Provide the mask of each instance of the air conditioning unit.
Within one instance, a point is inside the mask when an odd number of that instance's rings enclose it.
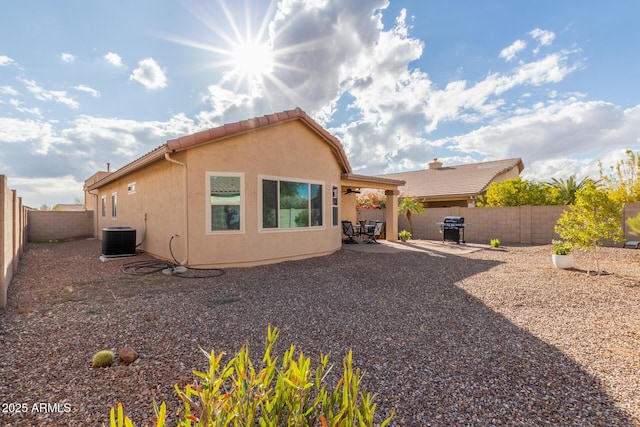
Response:
[[[106,257],[114,257],[135,256],[136,252],[136,229],[129,227],[107,227],[102,229],[102,255]]]

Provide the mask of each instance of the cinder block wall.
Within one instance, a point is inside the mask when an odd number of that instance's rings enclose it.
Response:
[[[4,175],[0,175],[0,310],[5,310],[7,302],[7,293],[8,287],[13,277],[16,273],[20,256],[22,253],[25,241],[24,239],[26,223],[25,209],[22,204],[22,200],[17,195],[16,191],[8,188],[7,177]]]
[[[94,237],[93,222],[93,211],[84,211],[80,212],[66,211],[28,211],[28,221],[29,225],[27,238],[29,242],[43,242],[67,240]]]
[[[413,231],[413,239],[441,240],[442,236],[436,223],[441,222],[445,216],[462,216],[469,225],[465,230],[465,241],[472,243],[489,243],[491,239],[497,239],[506,244],[520,244],[539,245],[550,244],[552,240],[560,237],[553,231],[557,221],[566,207],[562,206],[521,206],[517,207],[475,208],[458,207],[425,209],[424,213],[420,215],[412,215]],[[623,228],[626,240],[640,240],[640,236],[633,236],[625,220],[640,213],[640,203],[630,203],[625,206],[623,214]],[[366,220],[384,218],[384,210],[371,210],[361,209],[358,217]],[[405,215],[399,215],[399,230],[409,230],[408,222]]]

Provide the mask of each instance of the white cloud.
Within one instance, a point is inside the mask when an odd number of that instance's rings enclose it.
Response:
[[[22,78],[18,79],[23,83],[28,91],[33,94],[36,99],[44,101],[52,101],[64,104],[73,109],[79,108],[79,103],[73,99],[69,97],[65,91],[61,91],[47,90],[41,87],[33,80]]]
[[[50,206],[60,203],[73,203],[77,198],[82,199],[83,195],[82,189],[85,181],[79,181],[70,175],[59,175],[61,176],[43,177],[9,177],[11,187],[16,189],[18,193],[23,199],[26,205],[35,208],[39,208],[42,204],[46,204]],[[29,201],[40,201],[38,205],[31,205]]]
[[[41,118],[42,114],[39,108],[35,107],[31,108],[27,108],[22,106],[22,102],[16,99],[12,99],[8,101],[8,104],[12,106],[18,111],[22,113],[24,113],[36,116],[36,117]]]
[[[85,85],[81,84],[81,85],[76,86],[73,88],[79,91],[87,93],[96,98],[99,98],[102,94],[97,90]]]
[[[7,85],[0,87],[0,93],[12,96],[19,96],[20,94],[16,89],[11,86]]]
[[[547,45],[551,45],[555,38],[555,34],[551,31],[546,30],[542,30],[538,28],[536,28],[530,32],[531,37],[538,41],[540,45],[546,46]]]
[[[112,52],[108,52],[104,57],[107,62],[116,67],[123,67],[123,65],[122,58],[117,54]]]
[[[63,62],[68,63],[72,63],[74,62],[76,58],[73,54],[67,53],[63,53],[59,54],[59,57]]]
[[[538,47],[534,48],[534,53],[539,53],[540,47],[543,46],[548,46],[552,44],[555,38],[555,34],[551,31],[539,29],[540,28],[536,28],[530,32],[529,35],[538,42]]]
[[[525,157],[530,162],[547,162],[560,158],[574,158],[582,153],[606,151],[640,144],[640,106],[631,109],[623,110],[612,104],[600,101],[579,101],[574,98],[564,101],[553,101],[542,107],[533,108],[528,112],[493,125],[487,125],[463,135],[456,137],[454,141],[450,141],[453,150],[476,154],[493,159],[509,157]]]
[[[196,117],[202,127],[214,127],[223,124],[219,121],[224,119],[225,114],[229,114],[229,110],[233,108],[237,108],[251,104],[251,100],[248,95],[229,90],[217,85],[210,85],[207,89],[208,93],[204,97],[205,101],[211,105],[211,109],[206,111],[200,112]]]
[[[130,80],[137,81],[148,89],[154,90],[163,88],[167,86],[167,80],[164,69],[159,66],[153,58],[147,58],[138,62],[138,68],[134,69],[130,76]]]
[[[0,55],[0,66],[6,66],[11,65],[15,63],[15,61],[9,57],[4,55]]]
[[[46,130],[41,122],[30,120],[23,120],[11,118],[4,118],[0,117],[0,141],[8,143],[18,143],[43,137],[45,135],[50,133],[50,128]]]
[[[512,44],[505,48],[500,52],[499,57],[504,59],[509,62],[516,58],[516,55],[521,51],[526,48],[526,42],[522,40],[517,40]]]

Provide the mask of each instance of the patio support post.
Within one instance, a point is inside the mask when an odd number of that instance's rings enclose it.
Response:
[[[385,190],[386,200],[385,218],[386,224],[386,239],[389,241],[398,241],[398,200],[399,190]]]

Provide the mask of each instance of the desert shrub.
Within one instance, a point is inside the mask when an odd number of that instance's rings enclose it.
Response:
[[[553,254],[556,255],[569,255],[571,252],[572,246],[570,243],[563,240],[552,240],[553,250]]]
[[[409,231],[403,230],[399,232],[398,235],[401,241],[407,241],[411,239],[412,235]]]
[[[499,239],[495,238],[490,241],[490,245],[495,248],[497,248],[499,247],[501,243]]]
[[[92,360],[93,367],[106,367],[110,366],[113,362],[115,356],[113,352],[108,350],[103,350],[96,353],[93,357],[93,362]]]
[[[249,356],[248,346],[243,346],[238,353],[225,364],[221,363],[224,353],[204,352],[209,361],[208,372],[193,371],[198,380],[182,389],[176,385],[175,389],[184,406],[176,426],[224,426],[231,425],[254,426],[358,426],[365,427],[374,426],[373,420],[376,407],[371,394],[360,389],[362,376],[359,369],[353,369],[351,350],[343,360],[343,372],[334,389],[329,391],[324,381],[331,367],[328,363],[328,356],[320,355],[318,367],[312,370],[310,360],[300,352],[296,359],[293,345],[286,351],[279,366],[277,357],[273,358],[271,354],[279,333],[277,329],[269,327],[267,333],[267,342],[260,370],[256,368]],[[133,426],[131,420],[125,416],[119,403],[116,417],[115,407],[111,409],[111,427]],[[157,426],[165,426],[166,404],[156,408]],[[386,426],[391,420],[392,414],[379,425]]]

